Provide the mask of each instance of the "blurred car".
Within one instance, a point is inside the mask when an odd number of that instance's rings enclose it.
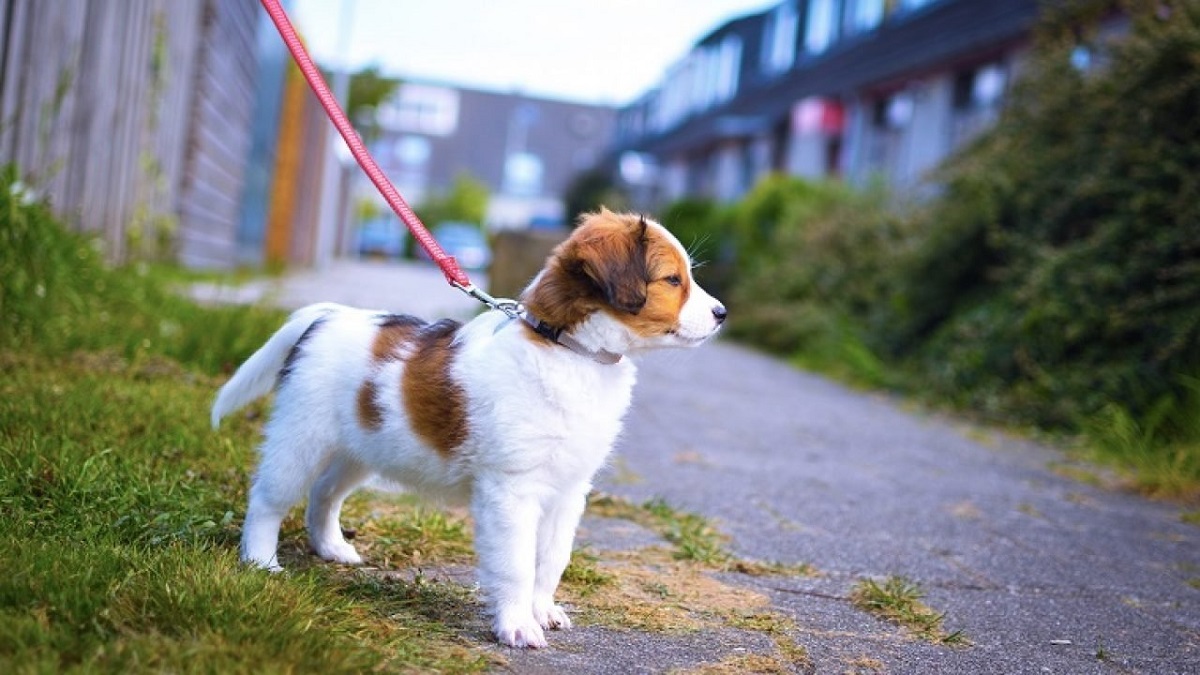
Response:
[[[398,258],[403,255],[407,230],[394,218],[378,218],[363,223],[359,228],[357,234],[357,252],[362,257],[373,257]]]
[[[447,254],[455,258],[460,266],[467,269],[479,270],[487,267],[491,260],[491,252],[485,236],[479,227],[471,223],[456,221],[446,221],[435,226],[430,232]],[[428,260],[428,255],[422,248],[420,255]]]

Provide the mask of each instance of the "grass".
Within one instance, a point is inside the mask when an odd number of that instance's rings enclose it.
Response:
[[[734,559],[724,547],[724,537],[705,519],[697,515],[678,511],[659,498],[637,505],[614,496],[596,494],[589,501],[589,512],[601,516],[626,519],[657,532],[675,547],[674,552],[676,559],[696,562],[715,567],[722,567]]]
[[[775,673],[811,672],[812,664],[806,648],[792,638],[797,628],[792,620],[771,609],[769,599],[759,593],[724,583],[711,573],[730,572],[754,576],[810,576],[818,573],[808,564],[767,563],[738,559],[723,546],[726,539],[706,518],[673,508],[660,498],[637,504],[611,495],[593,494],[587,507],[592,515],[625,519],[656,531],[671,544],[670,550],[654,547],[612,556],[599,564],[605,575],[601,592],[591,598],[579,597],[581,608],[591,623],[669,633],[724,627],[763,633],[770,637],[776,648],[773,655],[744,654],[686,671],[698,673],[729,673],[748,672]],[[566,584],[569,593],[579,594]]]
[[[323,567],[285,575],[269,575],[238,565],[236,547],[256,424],[240,416],[220,437],[208,431],[204,414],[213,392],[213,378],[170,368],[154,360],[138,365],[115,356],[87,358],[82,354],[60,360],[0,351],[0,501],[6,514],[0,525],[0,627],[0,671],[77,670],[116,672],[134,669],[251,672],[269,664],[271,669],[353,672],[376,668],[415,667],[467,672],[480,670],[487,661],[413,606],[394,607],[395,597],[361,592],[362,583],[342,580]]]
[[[946,632],[943,627],[944,614],[937,613],[922,602],[924,594],[917,585],[901,577],[891,576],[880,582],[870,579],[863,580],[856,585],[851,594],[851,602],[857,607],[907,629],[914,635],[926,641],[956,646],[970,644],[962,631]]]
[[[355,531],[356,547],[362,555],[381,568],[408,567],[418,568],[427,563],[446,564],[470,564],[473,559],[471,524],[465,512],[431,508],[415,496],[403,494],[396,495],[373,492],[358,492],[347,501],[343,514],[343,526]],[[296,521],[296,539],[303,539],[300,521]]]
[[[64,231],[41,206],[18,204],[6,188],[0,190],[0,415],[0,651],[0,673],[153,671],[354,673],[375,670],[479,672],[492,661],[437,619],[440,606],[424,586],[371,579],[360,573],[326,566],[298,566],[288,574],[271,575],[239,565],[236,550],[261,408],[233,417],[218,435],[208,428],[207,411],[222,373],[243,359],[279,325],[283,313],[265,308],[204,308],[172,295],[173,278],[149,268],[108,268],[91,242]],[[419,529],[434,522],[424,514]],[[449,522],[438,536],[455,530]]]
[[[560,583],[564,589],[582,599],[587,599],[602,590],[615,585],[616,578],[613,574],[601,568],[599,557],[588,548],[574,550],[571,560],[562,577]]]
[[[1160,399],[1150,412],[1138,419],[1122,406],[1110,404],[1089,419],[1085,427],[1085,457],[1120,470],[1128,486],[1148,496],[1195,504],[1200,502],[1200,379],[1182,378],[1186,395],[1179,397],[1168,396]]]

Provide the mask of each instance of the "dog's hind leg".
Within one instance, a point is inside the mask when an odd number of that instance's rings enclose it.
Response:
[[[241,560],[272,571],[283,570],[277,558],[278,537],[282,522],[291,508],[301,500],[315,477],[316,456],[307,452],[315,449],[311,441],[305,442],[300,435],[293,433],[273,434],[268,426],[267,438],[262,447],[262,457],[249,491],[249,499],[241,543]]]
[[[343,455],[335,454],[312,487],[306,514],[306,521],[311,545],[318,556],[326,560],[347,564],[362,564],[362,559],[353,546],[344,539],[340,525],[340,511],[347,496],[370,477],[370,472],[357,462]]]

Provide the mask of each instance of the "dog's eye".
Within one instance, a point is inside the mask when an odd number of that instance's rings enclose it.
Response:
[[[669,276],[664,279],[666,282],[672,286],[680,286],[682,283],[682,279],[680,275],[675,274]]]

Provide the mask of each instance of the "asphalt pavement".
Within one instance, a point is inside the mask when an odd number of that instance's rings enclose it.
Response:
[[[1200,673],[1200,527],[1181,521],[1181,508],[1075,480],[1054,469],[1066,460],[1060,451],[938,414],[927,413],[883,395],[856,391],[739,346],[719,341],[693,350],[644,357],[632,409],[612,467],[598,478],[599,489],[637,502],[653,498],[712,519],[739,558],[812,565],[820,574],[808,576],[716,575],[721,582],[766,595],[775,611],[791,619],[788,637],[808,653],[807,672],[974,673]],[[663,634],[580,625],[571,631],[553,633],[549,650],[525,653],[502,651],[512,672],[626,673],[697,669],[743,654],[772,652],[772,642],[756,631],[713,630]],[[449,287],[431,265],[342,262],[320,270],[231,290],[199,290],[207,299],[273,301],[289,308],[322,300],[437,317],[469,317],[476,303]],[[859,580],[903,576],[924,589],[926,603],[944,615],[946,629],[963,631],[971,644],[957,647],[931,644],[852,606],[847,596]],[[586,518],[579,539],[602,553],[612,542],[605,522]]]

